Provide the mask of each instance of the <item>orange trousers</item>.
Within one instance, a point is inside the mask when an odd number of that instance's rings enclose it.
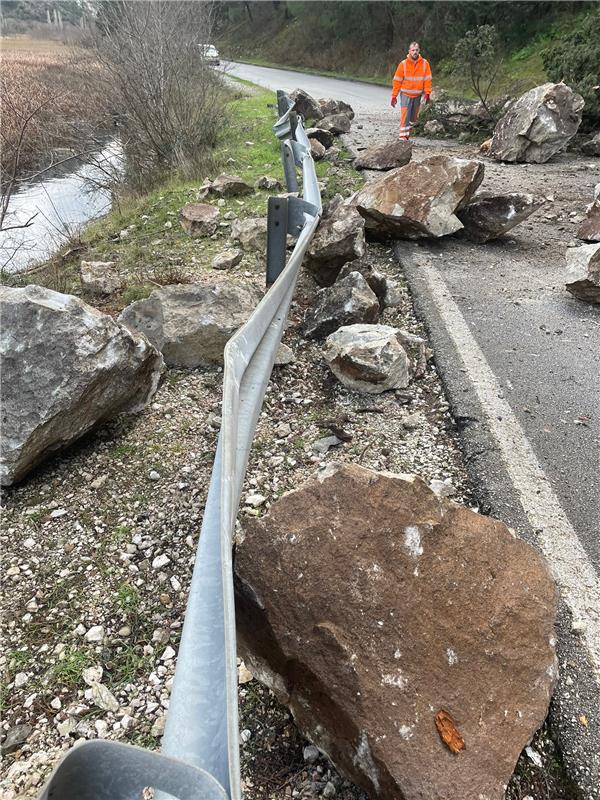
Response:
[[[416,124],[420,110],[421,96],[413,97],[400,93],[400,121],[399,140],[409,140],[412,127]]]

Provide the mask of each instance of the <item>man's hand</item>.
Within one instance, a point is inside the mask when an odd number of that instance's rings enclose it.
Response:
[[[426,94],[428,93],[424,94],[424,104],[428,104],[430,101],[430,94]]]
[[[391,105],[392,107],[396,107],[397,101],[397,97],[393,96],[391,99]]]

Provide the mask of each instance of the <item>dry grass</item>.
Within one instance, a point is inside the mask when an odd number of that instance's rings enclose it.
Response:
[[[75,142],[75,131],[83,121],[89,120],[94,110],[89,97],[82,89],[82,78],[86,70],[98,69],[87,57],[83,51],[76,51],[56,42],[25,37],[12,37],[2,39],[2,74],[0,78],[0,88],[2,100],[2,123],[1,128],[2,148],[1,165],[7,176],[12,175],[16,159],[19,174],[35,168],[47,155],[52,148],[73,146]]]

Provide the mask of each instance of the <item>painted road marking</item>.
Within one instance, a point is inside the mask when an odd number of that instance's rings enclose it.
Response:
[[[540,549],[545,557],[563,598],[572,612],[574,629],[578,631],[590,655],[596,678],[600,680],[600,580],[581,543],[558,500],[521,426],[503,395],[502,389],[446,285],[434,266],[420,262],[418,271],[426,280],[432,297],[458,354],[470,376],[481,406],[489,421],[489,427],[499,446],[509,475],[519,495],[522,506],[530,522]]]

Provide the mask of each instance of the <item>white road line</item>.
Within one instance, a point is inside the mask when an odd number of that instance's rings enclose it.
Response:
[[[507,401],[503,397],[502,390],[483,353],[473,336],[461,312],[436,268],[420,261],[419,272],[427,281],[430,292],[447,330],[472,381],[483,410],[489,420],[489,427],[498,443],[509,475],[520,497],[520,501],[534,531],[538,544],[559,587],[562,597],[572,612],[574,624],[579,631],[589,653],[596,675],[600,679],[600,582],[595,570],[580,542],[534,453],[524,432]]]

